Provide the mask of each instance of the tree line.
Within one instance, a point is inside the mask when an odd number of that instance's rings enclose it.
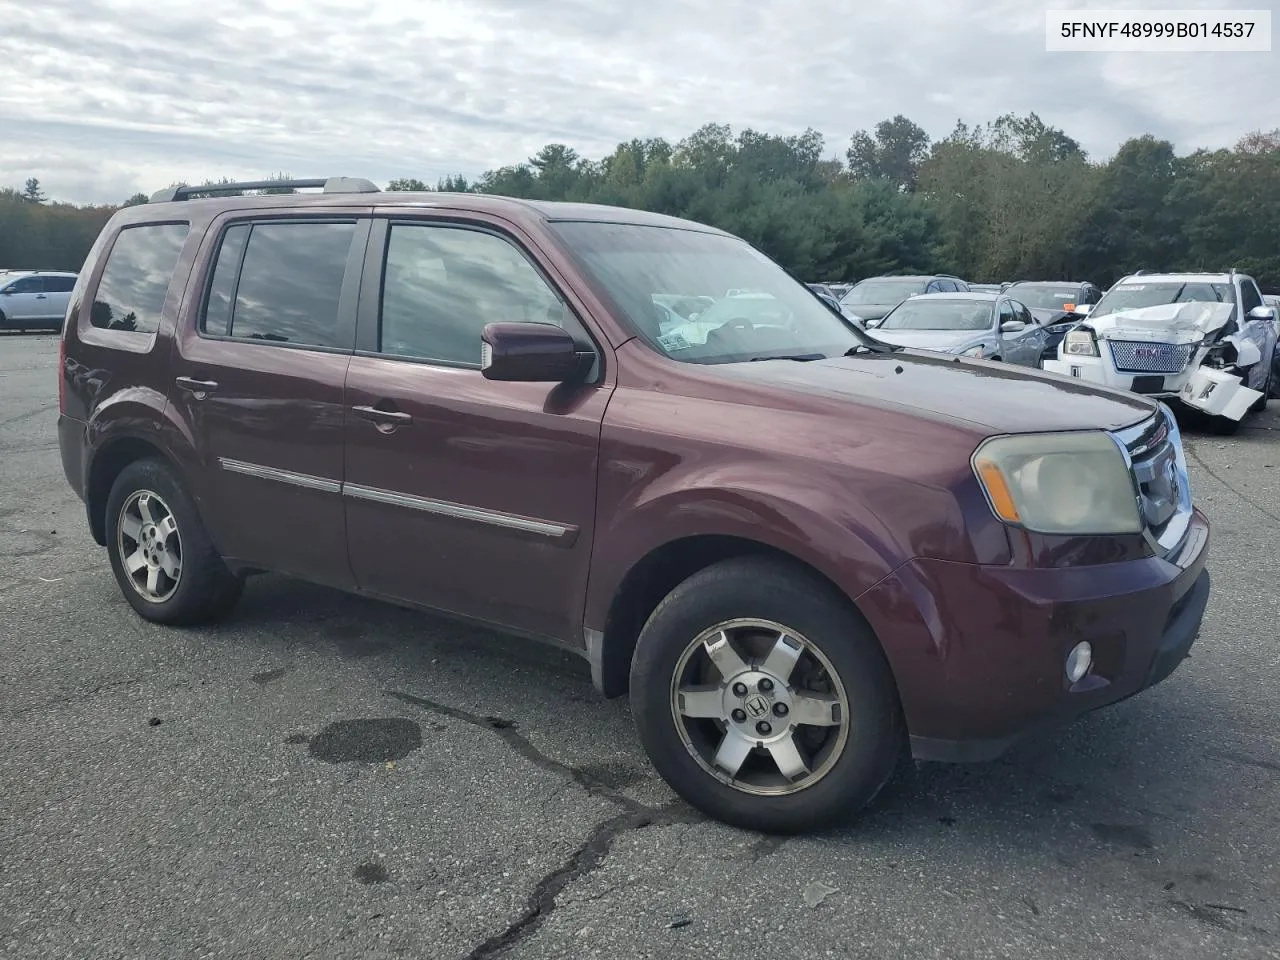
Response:
[[[937,142],[901,114],[853,135],[840,157],[833,157],[818,130],[787,137],[710,123],[675,143],[659,138],[630,140],[600,159],[585,158],[565,143],[548,144],[527,160],[487,172],[475,180],[451,175],[432,186],[413,178],[393,180],[387,189],[494,193],[533,199],[584,201],[645,209],[708,223],[749,240],[802,280],[846,281],[887,272],[949,272],[976,282],[1028,279],[1090,280],[1104,287],[1132,270],[1240,270],[1254,275],[1265,290],[1280,290],[1280,130],[1248,134],[1231,149],[1199,150],[1180,156],[1171,142],[1147,135],[1130,138],[1107,161],[1092,161],[1075,138],[1031,115],[1006,115],[977,127],[962,123]],[[78,269],[96,233],[116,207],[50,203],[33,179],[21,189],[0,190],[0,266]],[[146,202],[139,194],[125,203]]]

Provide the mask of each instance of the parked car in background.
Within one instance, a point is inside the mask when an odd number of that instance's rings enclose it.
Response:
[[[886,276],[869,278],[856,283],[841,300],[841,305],[850,317],[862,323],[880,319],[909,296],[927,293],[962,292],[970,289],[965,281],[949,275],[935,274],[915,276]]]
[[[1005,292],[1019,299],[1029,307],[1037,323],[1045,328],[1047,333],[1042,354],[1042,361],[1056,359],[1059,344],[1069,330],[1082,320],[1088,311],[1076,312],[1079,306],[1092,306],[1098,302],[1103,292],[1091,282],[1018,281],[1007,285]]]
[[[1138,274],[1121,278],[1093,308],[1083,307],[1088,316],[1064,336],[1056,359],[1044,363],[1047,371],[1176,402],[1212,416],[1219,431],[1233,433],[1247,412],[1264,410],[1272,385],[1273,358],[1277,340],[1276,309],[1265,304],[1253,278],[1233,271],[1229,273]]]
[[[909,297],[880,320],[868,324],[869,333],[876,339],[903,346],[1000,361],[1038,368],[1044,347],[1046,331],[1035,323],[1027,307],[1012,297],[998,294],[967,292],[925,294]]]
[[[0,274],[0,329],[25,331],[32,330],[59,331],[62,326],[77,275],[71,272],[13,270]]]
[[[853,287],[853,283],[829,283],[825,285],[838,300],[843,298],[849,291]]]
[[[227,614],[250,574],[268,570],[481,623],[582,654],[604,696],[629,694],[640,740],[657,771],[693,806],[737,826],[792,833],[850,816],[875,797],[907,754],[930,760],[991,759],[1024,734],[1124,699],[1168,677],[1192,647],[1209,598],[1208,522],[1193,504],[1178,426],[1154,401],[997,364],[888,345],[848,326],[769,258],[734,236],[697,223],[638,210],[470,194],[381,193],[370,181],[339,179],[225,185],[228,191],[284,186],[325,192],[196,199],[210,188],[172,188],[112,215],[90,252],[72,298],[60,346],[57,431],[64,471],[128,604],[148,622],[191,625]],[[694,322],[709,325],[702,337],[675,337],[661,327],[675,313],[655,296],[718,297]]]

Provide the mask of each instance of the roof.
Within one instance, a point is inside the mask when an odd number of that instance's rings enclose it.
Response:
[[[935,300],[961,300],[993,302],[1004,297],[1001,293],[982,291],[970,291],[940,292],[920,294],[907,298],[914,301],[926,299]]]
[[[78,276],[77,272],[71,271],[40,269],[6,268],[8,269],[0,269],[0,275],[27,276],[53,276],[74,277]]]
[[[1232,275],[1228,273],[1217,272],[1213,273],[1146,273],[1127,276],[1118,281],[1116,285],[1127,285],[1133,283],[1162,282],[1179,283],[1197,282],[1218,283],[1230,283]]]
[[[494,194],[382,191],[367,181],[332,177],[321,193],[287,193],[193,197],[185,195],[201,188],[171,188],[155,193],[150,202],[122,209],[130,222],[145,222],[172,217],[179,210],[215,211],[288,207],[407,207],[436,208],[501,216],[518,221],[539,220],[545,222],[586,221],[668,227],[727,235],[724,231],[699,222],[631,208],[587,203],[531,200]],[[262,189],[263,183],[226,184],[204,188],[211,190]],[[313,187],[327,183],[322,180],[273,182],[272,187],[304,186]]]

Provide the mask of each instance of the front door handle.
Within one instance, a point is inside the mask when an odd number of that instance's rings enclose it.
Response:
[[[42,293],[36,295],[35,299],[40,300],[47,299],[47,295]]]
[[[387,430],[412,423],[412,416],[405,412],[381,409],[375,406],[359,405],[351,408],[353,413],[359,417],[371,421],[377,425],[380,430]]]
[[[215,392],[218,386],[217,382],[208,380],[201,380],[185,376],[179,376],[174,379],[178,387],[191,393],[197,399],[202,399],[210,393]]]

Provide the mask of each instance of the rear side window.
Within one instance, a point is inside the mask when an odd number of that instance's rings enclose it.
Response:
[[[44,278],[45,288],[47,292],[55,292],[59,293],[72,291],[76,282],[76,277],[48,276]]]
[[[233,226],[223,235],[200,328],[210,335],[320,347],[348,347],[339,325],[339,302],[348,258],[356,231],[355,223],[261,223]]]
[[[95,327],[111,330],[151,334],[157,330],[170,282],[189,229],[185,222],[127,227],[120,232],[111,248],[91,309],[91,323]]]

